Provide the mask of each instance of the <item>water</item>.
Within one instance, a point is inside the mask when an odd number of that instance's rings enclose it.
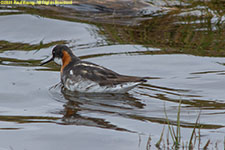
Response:
[[[155,13],[151,14],[151,8],[147,14],[130,17],[125,13],[124,20],[120,18],[115,18],[114,23],[110,20],[109,11],[101,16],[100,6],[90,5],[76,5],[71,8],[81,13],[85,7],[93,10],[95,17],[100,18],[96,24],[91,15],[85,19],[78,14],[74,15],[68,14],[70,7],[56,9],[52,13],[52,7],[45,8],[46,14],[42,14],[34,8],[12,8],[0,7],[0,76],[1,80],[0,89],[0,149],[4,150],[13,149],[19,150],[30,149],[53,149],[57,150],[66,149],[95,149],[110,150],[119,149],[126,150],[146,149],[148,138],[151,137],[151,148],[156,150],[155,146],[165,126],[164,141],[166,145],[166,137],[168,130],[167,120],[165,116],[165,111],[171,123],[176,125],[179,102],[182,101],[181,108],[181,139],[186,143],[190,138],[197,118],[200,113],[200,125],[201,147],[203,147],[210,138],[210,148],[223,148],[225,128],[224,116],[225,100],[224,87],[225,83],[224,36],[223,23],[218,22],[220,17],[212,16],[211,28],[208,22],[204,22],[200,14],[200,23],[195,22],[195,26],[186,18],[168,21],[167,25],[161,21],[173,16],[185,16],[184,12],[193,11],[189,8],[176,13],[169,11]],[[65,43],[72,48],[74,54],[85,60],[104,66],[122,74],[153,77],[146,83],[139,86],[125,94],[90,94],[72,93],[61,89],[59,67],[53,63],[43,66],[39,66],[40,62],[49,57],[54,46],[61,43]],[[56,13],[63,9],[64,17]],[[199,10],[203,7],[192,7]],[[199,46],[193,43],[200,41]],[[206,32],[210,36],[203,36]],[[127,26],[131,21],[133,25]],[[194,34],[193,30],[199,31]],[[190,19],[199,20],[194,17]],[[186,21],[185,25],[181,20]],[[195,12],[194,16],[199,16]],[[196,134],[199,135],[199,129]],[[162,34],[161,29],[164,29]]]

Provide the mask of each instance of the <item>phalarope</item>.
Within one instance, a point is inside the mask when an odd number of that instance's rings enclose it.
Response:
[[[90,62],[84,61],[83,61],[74,55],[70,49],[65,45],[58,45],[52,49],[52,57],[51,59],[46,61],[41,64],[42,65],[54,60],[54,62],[60,65],[61,65],[61,82],[63,86],[67,89],[71,91],[75,91],[85,93],[124,93],[130,90],[140,84],[147,81],[145,80],[148,78],[144,77],[128,76],[119,74],[111,70],[99,65]]]

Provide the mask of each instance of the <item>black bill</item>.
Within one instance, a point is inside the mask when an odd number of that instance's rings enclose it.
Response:
[[[41,66],[50,62],[54,60],[53,56],[52,58],[48,60],[41,63],[40,66]]]

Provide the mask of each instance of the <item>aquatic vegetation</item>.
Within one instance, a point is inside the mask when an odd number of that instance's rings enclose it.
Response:
[[[0,92],[1,98],[0,102],[1,106],[0,117],[1,124],[0,129],[3,134],[0,137],[2,149],[7,149],[9,145],[16,149],[65,149],[65,145],[69,149],[127,149],[132,150],[141,149],[223,149],[225,145],[224,136],[224,112],[225,104],[224,100],[225,48],[224,6],[222,1],[214,0],[209,1],[191,0],[145,0],[149,5],[148,9],[143,9],[138,1],[129,5],[106,4],[102,1],[96,0],[97,4],[92,4],[91,0],[85,1],[80,0],[70,6],[14,6],[8,7],[0,5],[0,17],[5,20],[1,24],[0,55],[0,75],[1,79]],[[61,86],[55,86],[59,81],[60,68],[52,63],[43,67],[39,66],[40,62],[51,54],[51,49],[54,45],[66,43],[83,60],[91,61],[122,73],[136,75],[153,77],[146,83],[141,85],[134,90],[122,95],[113,94],[109,95],[91,95],[72,93],[63,90]],[[122,9],[125,7],[134,7],[138,9]],[[167,107],[162,107],[165,102]],[[117,5],[118,9],[114,9]]]
[[[177,150],[181,149],[186,150],[190,150],[199,149],[197,150],[203,149],[205,150],[209,148],[210,147],[209,145],[213,146],[212,145],[213,143],[208,139],[204,146],[201,141],[201,134],[200,129],[201,131],[202,126],[200,123],[201,110],[198,115],[194,126],[191,134],[189,138],[189,141],[186,141],[186,142],[182,140],[181,129],[181,120],[180,116],[181,112],[181,107],[182,101],[180,100],[177,112],[177,117],[175,127],[176,125],[176,131],[174,128],[174,124],[173,126],[168,116],[166,110],[165,103],[164,106],[164,111],[166,119],[167,126],[167,130],[168,130],[166,138],[164,140],[164,135],[165,125],[163,128],[160,138],[156,144],[154,145],[159,149],[173,149]],[[148,141],[146,146],[146,150],[150,150],[151,148],[151,136],[149,136]],[[172,143],[170,143],[170,139],[172,139]],[[214,144],[217,145],[217,142]],[[166,140],[166,145],[165,143]],[[225,147],[225,142],[224,145]]]

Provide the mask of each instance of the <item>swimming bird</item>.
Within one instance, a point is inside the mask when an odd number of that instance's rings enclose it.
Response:
[[[142,77],[122,75],[115,72],[102,66],[87,61],[83,61],[79,58],[74,55],[70,48],[65,45],[58,45],[53,48],[52,53],[52,58],[42,63],[41,65],[43,65],[52,61],[62,66],[60,70],[61,74],[61,82],[64,87],[68,90],[71,91],[75,91],[85,93],[125,93],[140,84],[147,81],[147,77]]]

